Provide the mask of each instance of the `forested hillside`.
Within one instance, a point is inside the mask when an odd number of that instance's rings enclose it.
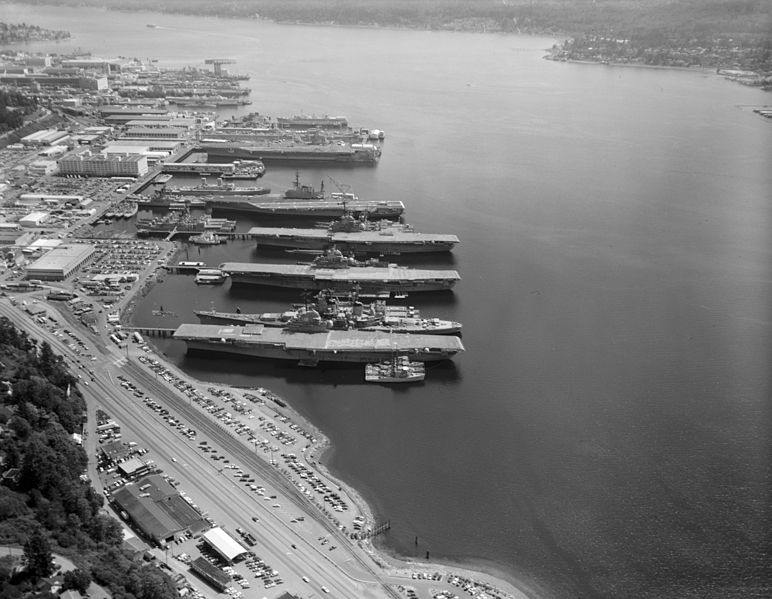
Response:
[[[23,573],[13,574],[10,558],[0,559],[0,597],[31,597],[38,592],[38,580],[51,574],[51,552],[60,553],[69,557],[79,568],[64,579],[69,588],[84,588],[92,579],[111,589],[114,597],[124,599],[170,599],[177,596],[170,579],[156,567],[136,561],[122,549],[122,530],[118,522],[102,510],[103,499],[82,476],[87,467],[86,452],[73,440],[72,433],[80,432],[85,413],[85,404],[76,387],[76,380],[68,371],[60,356],[54,354],[47,343],[38,343],[19,330],[6,318],[0,318],[0,459],[2,463],[3,482],[0,486],[0,545],[16,545],[24,547],[28,565]]]

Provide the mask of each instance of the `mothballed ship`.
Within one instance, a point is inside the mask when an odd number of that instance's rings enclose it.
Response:
[[[188,350],[233,354],[261,358],[296,360],[304,365],[315,365],[321,362],[371,363],[390,359],[395,355],[405,355],[416,361],[433,361],[450,359],[465,349],[458,336],[396,334],[377,331],[338,331],[308,332],[255,325],[242,326],[185,324],[178,327],[173,336],[187,344]]]
[[[334,247],[315,259],[312,264],[287,264],[227,262],[220,265],[220,269],[229,274],[234,284],[249,284],[278,287],[321,290],[326,289],[349,292],[356,287],[364,293],[392,293],[400,295],[415,292],[442,291],[450,290],[461,278],[456,270],[414,269],[380,262],[373,260],[359,262],[345,255]]]
[[[387,305],[384,300],[377,300],[370,303],[364,303],[353,297],[346,299],[340,299],[326,289],[319,293],[315,302],[305,305],[293,305],[290,309],[283,312],[250,313],[232,312],[221,312],[213,309],[194,311],[202,324],[238,324],[242,325],[259,324],[266,326],[292,329],[300,326],[316,326],[319,331],[334,330],[390,331],[396,333],[427,334],[461,334],[462,323],[436,318],[422,318],[419,311],[412,307]]]
[[[259,247],[323,250],[332,244],[344,251],[390,255],[396,255],[412,253],[450,252],[459,241],[457,235],[420,233],[413,230],[411,226],[384,220],[374,221],[363,218],[355,218],[349,213],[324,228],[298,228],[252,227],[247,234],[256,241]]]

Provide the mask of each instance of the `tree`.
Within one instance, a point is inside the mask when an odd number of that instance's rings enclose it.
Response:
[[[88,571],[78,569],[66,571],[64,575],[63,588],[65,590],[73,589],[78,591],[82,594],[85,594],[91,582],[91,577]]]
[[[52,556],[49,541],[47,535],[38,527],[30,536],[24,546],[24,556],[27,568],[26,569],[28,576],[34,581],[50,575],[53,571],[53,567]]]

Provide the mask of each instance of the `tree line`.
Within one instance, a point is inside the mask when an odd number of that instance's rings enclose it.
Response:
[[[0,405],[0,449],[5,477],[0,489],[0,544],[17,545],[24,547],[26,567],[22,573],[14,575],[9,558],[0,559],[0,599],[29,597],[35,594],[38,580],[52,573],[51,558],[53,551],[67,556],[79,567],[65,577],[65,587],[82,590],[93,580],[109,588],[115,599],[171,599],[177,595],[171,580],[157,568],[134,559],[133,552],[123,549],[121,524],[103,510],[104,500],[82,476],[88,463],[86,453],[73,439],[73,434],[81,431],[85,418],[85,403],[77,387],[77,380],[68,370],[61,356],[55,354],[47,342],[38,343],[4,317],[0,319]]]
[[[36,101],[16,91],[0,89],[0,133],[16,129],[20,127],[24,124],[24,117],[33,112],[36,108]]]
[[[288,0],[232,0],[228,2],[212,2],[208,0],[165,0],[160,6],[156,0],[135,0],[128,4],[122,0],[58,0],[58,4],[71,6],[98,5],[117,10],[136,11],[162,11],[170,13],[249,18],[259,17],[281,22],[330,23],[345,25],[395,26],[409,28],[514,31],[574,36],[582,34],[603,35],[612,33],[629,37],[632,32],[665,32],[688,36],[730,37],[761,41],[770,37],[772,5],[768,0],[623,0]],[[27,0],[31,3],[50,4],[52,0]]]

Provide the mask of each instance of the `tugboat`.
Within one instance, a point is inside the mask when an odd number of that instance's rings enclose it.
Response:
[[[365,381],[379,383],[403,383],[424,381],[425,376],[425,367],[423,362],[416,362],[410,361],[409,357],[405,355],[399,355],[390,360],[366,364],[365,369]]]
[[[225,238],[210,231],[206,231],[198,235],[192,236],[189,238],[189,242],[198,245],[218,245],[227,242]]]

